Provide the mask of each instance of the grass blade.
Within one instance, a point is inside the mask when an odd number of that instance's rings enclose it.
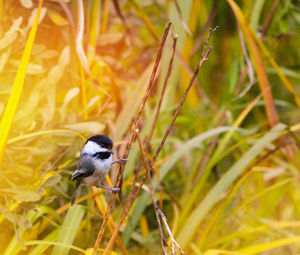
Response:
[[[226,190],[236,179],[251,162],[264,148],[268,144],[275,140],[279,136],[280,132],[286,128],[286,125],[282,124],[278,124],[268,133],[256,142],[256,144],[245,153],[224,175],[220,180],[209,192],[201,203],[197,207],[189,217],[187,222],[178,236],[178,241],[183,247],[187,247],[190,241],[193,237],[198,227],[202,220],[209,211],[219,200],[221,196]]]
[[[37,255],[42,254],[49,248],[51,244],[48,242],[53,242],[58,239],[59,229],[55,229],[47,236],[42,240],[35,240],[39,242],[37,246],[30,251],[29,255]],[[29,241],[24,244],[26,245],[34,245],[32,244],[36,241]]]
[[[21,95],[25,77],[32,49],[34,42],[39,20],[40,13],[42,8],[43,0],[40,0],[39,7],[32,27],[22,56],[19,68],[17,72],[8,102],[1,120],[0,127],[0,132],[1,136],[0,143],[0,163],[1,163],[6,145],[6,144],[11,127],[19,101]]]
[[[278,115],[275,107],[270,85],[266,74],[261,55],[253,37],[251,33],[251,29],[238,5],[232,0],[226,0],[232,9],[236,17],[238,23],[239,23],[242,30],[245,35],[245,39],[248,45],[250,51],[250,55],[258,77],[260,88],[262,92],[266,107],[266,111],[268,118],[269,123],[272,127],[278,123]]]
[[[274,241],[272,241],[267,243],[251,246],[237,251],[235,252],[243,254],[248,255],[257,254],[265,251],[279,247],[280,247],[295,243],[300,242],[300,236],[294,236],[296,237],[285,238]]]
[[[73,249],[84,254],[86,253],[85,250],[79,248],[75,246],[62,243],[55,242],[42,240],[36,240],[32,241],[29,241],[25,242],[25,245],[29,246],[30,245],[42,244],[45,245],[55,245],[57,247],[64,248],[70,250],[68,249]],[[58,254],[68,254],[66,253],[55,253]],[[43,254],[41,253],[36,253],[39,254]]]
[[[69,209],[63,223],[59,233],[57,242],[64,245],[55,246],[55,247],[52,252],[52,255],[54,255],[58,254],[63,255],[68,254],[69,251],[74,240],[76,234],[79,227],[84,214],[84,210],[83,206],[75,205]]]
[[[263,0],[256,0],[254,4],[252,13],[250,23],[250,27],[255,31],[256,31],[258,26],[260,17],[264,4],[265,1]]]

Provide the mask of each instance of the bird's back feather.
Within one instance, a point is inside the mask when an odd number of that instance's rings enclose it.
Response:
[[[85,177],[89,176],[93,174],[95,170],[95,166],[92,162],[91,158],[88,156],[84,156],[82,157],[81,157],[78,165],[78,169],[73,173],[71,179],[72,181],[75,180],[81,179]]]

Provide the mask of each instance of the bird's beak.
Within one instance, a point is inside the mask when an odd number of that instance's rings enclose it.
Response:
[[[114,154],[113,150],[110,150],[111,154],[114,155]]]

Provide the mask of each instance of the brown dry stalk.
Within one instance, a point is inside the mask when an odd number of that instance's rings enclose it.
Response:
[[[173,43],[171,56],[169,64],[168,69],[164,82],[158,105],[157,108],[155,116],[149,136],[147,136],[146,141],[146,146],[145,150],[147,154],[149,148],[150,142],[152,138],[157,122],[161,107],[168,81],[172,71],[174,57],[176,50],[176,45],[178,37],[179,36],[175,35],[173,37]]]
[[[275,0],[269,15],[265,24],[262,30],[261,35],[261,39],[265,39],[264,38],[271,23],[275,13],[278,7],[280,2],[279,0]]]
[[[118,224],[107,245],[105,250],[105,254],[108,254],[111,249],[112,249],[114,242],[122,223],[123,223],[127,216],[131,207],[137,196],[139,192],[142,187],[142,185],[138,186],[138,187],[135,191],[135,187],[139,176],[140,171],[136,171],[135,174],[135,178],[132,185],[126,200],[124,204],[123,211]],[[164,82],[164,88],[165,88],[172,69],[172,64],[171,62],[173,62],[174,54],[172,53],[171,59],[169,64],[168,72]],[[146,146],[146,151],[148,151],[149,147],[149,144],[151,140],[153,133],[147,137],[146,144],[148,144],[148,146]],[[173,36],[173,52],[176,52],[175,51],[176,46],[177,36]],[[163,88],[162,93],[160,99],[160,103],[162,102],[164,95],[164,90]],[[152,127],[153,127],[153,132],[156,125],[157,120],[154,119]],[[160,110],[158,109],[157,108],[156,115],[158,116]],[[142,168],[140,164],[137,168],[138,169]],[[131,132],[133,129],[132,127]]]
[[[173,127],[177,117],[179,114],[182,108],[186,98],[191,88],[198,73],[200,68],[205,61],[207,61],[208,56],[210,53],[212,49],[211,45],[206,52],[206,50],[211,34],[216,31],[219,27],[218,26],[213,29],[211,29],[210,27],[208,36],[204,44],[204,47],[202,52],[202,56],[196,69],[185,92],[174,114],[172,121],[167,130],[157,150],[152,162],[155,162],[163,146]]]
[[[265,102],[265,107],[269,123],[271,127],[275,126],[279,121],[278,114],[274,104],[274,100],[271,91],[271,87],[267,76],[265,70],[262,58],[260,54],[259,49],[255,41],[255,39],[251,33],[251,31],[245,22],[245,18],[242,13],[235,1],[231,0],[227,0],[227,1],[231,8],[233,12],[238,23],[240,23],[242,29],[246,39],[247,37],[247,43],[250,50],[251,56],[252,61],[256,71],[259,84],[260,88],[263,93],[263,97]]]
[[[189,85],[186,90],[183,97],[180,102],[177,108],[174,116],[172,121],[167,130],[154,156],[150,165],[151,170],[166,140],[172,128],[179,113],[182,108],[183,104],[192,85],[193,84],[201,66],[206,61],[208,56],[212,49],[211,45],[208,50],[205,51],[207,47],[209,39],[212,33],[216,31],[218,27],[213,28],[215,29],[210,29],[208,36],[205,42],[201,58],[198,65],[196,70],[191,79]],[[134,189],[135,184],[131,189],[124,206],[123,212],[120,219],[118,224],[115,229],[115,231],[112,235],[106,248],[104,254],[108,254],[112,248],[116,237],[121,225],[127,216],[130,209],[131,208],[147,178],[145,174],[139,185],[137,189]],[[108,209],[112,210],[109,203]],[[111,202],[115,194],[112,194]],[[137,180],[137,172],[136,174],[135,181]],[[136,130],[131,129],[132,132]],[[101,228],[99,232],[100,235]],[[101,236],[102,239],[103,232]],[[122,158],[126,158],[125,156]]]
[[[236,87],[234,92],[236,96],[238,95],[239,91],[240,91],[243,84],[247,76],[247,69],[245,68],[241,73],[239,79],[239,80]]]
[[[148,98],[156,76],[163,50],[171,25],[171,21],[166,28],[164,32],[158,52],[156,58],[152,72],[143,98],[139,109],[137,114],[133,122],[129,137],[129,140],[127,144],[126,149],[122,158],[127,158],[132,144],[135,138],[135,134],[134,130],[137,128],[137,124]],[[96,255],[102,239],[107,223],[109,217],[116,197],[116,193],[112,193],[110,201],[108,205],[106,213],[99,231],[94,247],[93,251],[93,255]],[[124,170],[124,165],[120,165],[119,172],[117,178],[116,187],[120,187]]]
[[[247,66],[246,68],[249,79],[249,81],[245,89],[237,96],[237,100],[238,99],[244,96],[250,89],[255,82],[254,76],[254,72],[252,64],[250,59],[248,55],[244,39],[242,31],[240,27],[239,23],[237,23],[239,37],[243,55]]]
[[[153,203],[155,210],[156,218],[158,223],[160,236],[161,240],[162,249],[164,254],[167,255],[167,253],[165,249],[165,247],[167,244],[166,240],[165,240],[162,227],[161,220],[162,219],[164,224],[171,239],[172,243],[172,255],[176,255],[175,254],[174,244],[179,248],[182,254],[184,254],[184,251],[176,241],[173,236],[171,231],[167,223],[167,220],[164,214],[158,206],[154,191],[151,175],[151,169],[147,163],[145,151],[144,151],[141,138],[139,132],[137,128],[136,133],[144,165],[146,169],[146,175],[148,179],[149,183],[150,191]]]
[[[210,106],[212,110],[217,110],[217,106],[210,100],[204,91],[199,83],[199,81],[195,80],[196,85],[195,87],[198,94],[203,101]],[[176,51],[176,56],[180,64],[184,70],[188,73],[191,78],[194,73],[194,71],[189,67],[182,54],[182,53],[177,50]]]
[[[220,134],[218,134],[214,136],[203,156],[201,160],[199,169],[193,182],[193,185],[191,186],[195,186],[198,182],[202,174],[202,173],[206,166],[209,160],[214,148],[215,148],[218,142]],[[218,126],[222,126],[224,123],[226,119],[226,114],[224,113],[223,117],[220,122]]]
[[[147,162],[145,152],[143,148],[142,141],[139,132],[138,128],[136,131],[137,138],[142,156],[143,162],[146,169],[146,175],[148,179],[149,183],[150,191],[153,203],[155,210],[156,217],[159,229],[160,236],[161,240],[161,244],[163,251],[164,255],[167,255],[167,253],[165,249],[166,240],[165,240],[161,223],[159,212],[160,208],[158,206],[157,201],[155,197],[154,190],[151,177],[151,170]]]
[[[202,28],[196,41],[191,52],[191,56],[195,55],[201,45],[201,44],[203,40],[204,35],[207,30],[211,25],[216,15],[217,7],[218,0],[214,0],[213,4],[212,5],[211,10],[209,14],[208,18],[206,22]]]
[[[76,35],[75,27],[75,23],[71,12],[70,9],[69,9],[67,4],[62,0],[58,0],[58,1],[65,13],[68,19],[69,20],[73,35]]]
[[[167,130],[160,144],[150,165],[151,170],[166,140],[170,132],[181,109],[189,91],[192,85],[193,84],[201,66],[206,61],[208,56],[212,49],[211,45],[208,50],[205,52],[210,37],[212,33],[218,29],[218,27],[211,29],[205,42],[205,44],[199,64],[195,72],[192,77],[183,97],[180,102],[177,108],[174,116],[172,121]],[[130,209],[131,208],[147,178],[147,175],[144,175],[144,176],[136,190],[133,189],[135,185],[133,185],[124,206],[123,213],[117,226],[116,227],[115,231],[111,237],[107,246],[104,254],[108,254],[109,252],[112,248],[117,232],[120,228],[121,225],[127,216]],[[134,184],[136,184],[135,183],[137,179],[137,173],[135,179],[135,180]]]

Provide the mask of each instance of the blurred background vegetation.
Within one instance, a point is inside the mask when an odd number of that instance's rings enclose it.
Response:
[[[64,1],[0,0],[0,117],[0,161],[0,253],[8,255],[17,254],[91,254],[111,193],[84,187],[78,197],[83,197],[79,205],[69,208],[74,185],[69,178],[76,167],[80,150],[86,137],[103,132],[112,138],[117,156],[122,156],[127,134],[145,91],[163,32],[169,21],[173,22],[170,33],[179,35],[173,67],[148,156],[151,158],[172,118],[175,110],[201,57],[202,41],[206,38],[209,27],[221,27],[211,37],[212,52],[202,68],[154,168],[153,178],[157,197],[175,238],[187,254],[300,254],[300,210],[299,169],[300,89],[299,56],[300,2],[296,0],[229,0],[225,1],[211,0],[93,0]],[[161,250],[157,224],[150,196],[146,185],[139,195],[121,228],[112,254],[160,254]],[[119,221],[123,205],[133,182],[136,171],[143,170],[138,144],[134,141],[124,173],[121,193],[116,201],[100,249],[104,250],[114,228]],[[142,138],[146,137],[151,127],[172,52],[172,36],[168,37],[160,65],[159,73],[139,123]],[[115,183],[119,167],[113,166],[108,182]],[[38,12],[40,17],[39,24],[35,18]]]

